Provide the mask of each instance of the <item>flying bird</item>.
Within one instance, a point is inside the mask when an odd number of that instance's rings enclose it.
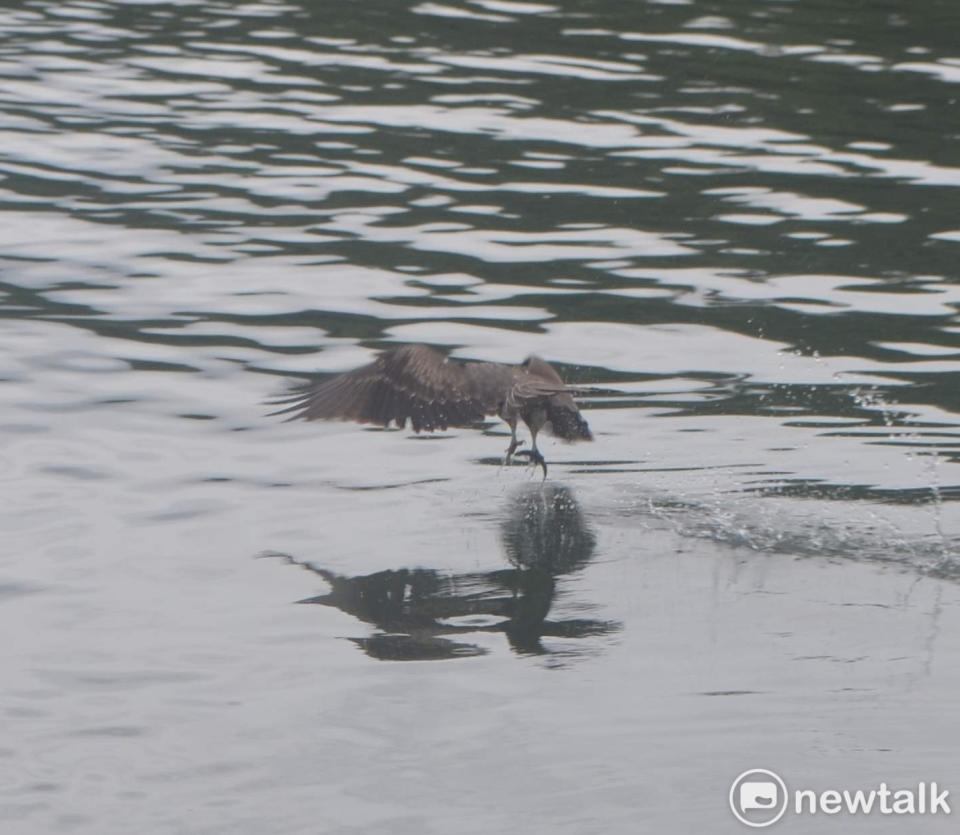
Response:
[[[511,440],[506,452],[506,464],[515,456],[528,456],[532,464],[541,466],[546,479],[547,465],[536,444],[538,433],[543,429],[566,441],[594,440],[588,425],[580,413],[568,387],[549,363],[533,355],[519,365],[451,360],[429,346],[409,345],[383,351],[370,364],[309,385],[273,403],[285,407],[271,414],[290,414],[289,420],[341,420],[404,427],[408,420],[415,433],[481,424],[486,415],[499,415],[511,428]],[[530,429],[531,449],[518,452],[517,426],[520,420]]]

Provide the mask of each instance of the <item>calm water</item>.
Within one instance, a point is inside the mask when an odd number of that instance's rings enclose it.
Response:
[[[960,580],[960,213],[960,53],[956,2],[662,2],[465,0],[336,2],[8,2],[0,12],[0,634],[0,822],[10,835],[406,833],[738,833],[726,801],[731,779],[749,767],[775,768],[791,786],[842,789],[937,780],[959,798]],[[551,479],[499,465],[508,437],[502,424],[426,438],[347,425],[281,424],[261,404],[307,374],[350,369],[395,342],[429,342],[464,358],[517,362],[536,351],[570,380],[618,392],[585,400],[595,444],[544,443]],[[829,824],[787,817],[782,831],[950,832],[948,820],[877,817]]]

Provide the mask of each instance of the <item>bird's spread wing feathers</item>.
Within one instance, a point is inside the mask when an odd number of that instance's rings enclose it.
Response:
[[[408,420],[415,432],[478,424],[487,415],[513,410],[522,414],[529,408],[543,408],[546,412],[548,430],[566,440],[592,440],[589,427],[580,415],[569,389],[551,366],[537,357],[532,357],[519,367],[487,362],[453,363],[431,347],[414,345],[387,350],[367,365],[307,386],[273,403],[283,407],[271,414],[287,414],[290,420],[348,420],[371,424],[405,426]]]
[[[491,363],[459,364],[447,361],[442,354],[426,346],[406,346],[386,351],[370,364],[312,385],[276,403],[286,406],[273,414],[290,414],[290,419],[325,420],[349,420],[386,426],[393,422],[402,427],[409,418],[414,431],[444,429],[450,426],[466,426],[481,422],[486,414],[495,413],[512,376],[509,368]]]
[[[521,403],[549,397],[566,391],[565,385],[561,382],[556,382],[535,376],[521,370],[516,373],[511,390],[511,395],[515,402]]]

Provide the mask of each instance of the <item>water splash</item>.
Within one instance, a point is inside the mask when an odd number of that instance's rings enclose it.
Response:
[[[702,497],[649,495],[628,503],[619,513],[652,527],[667,527],[680,536],[708,540],[759,553],[794,555],[798,557],[840,559],[900,565],[923,574],[960,580],[960,536],[947,534],[943,525],[942,504],[932,503],[936,509],[931,530],[929,514],[917,515],[918,505],[895,506],[878,503],[867,507],[855,518],[851,518],[851,505],[815,499],[799,502],[793,499],[763,498],[748,494],[720,493]]]

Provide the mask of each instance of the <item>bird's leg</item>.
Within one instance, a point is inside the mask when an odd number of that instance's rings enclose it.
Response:
[[[531,431],[531,449],[522,451],[516,454],[521,455],[529,456],[531,465],[535,466],[539,465],[543,470],[543,478],[545,481],[547,474],[547,464],[544,458],[538,449],[536,443],[536,432]]]
[[[532,449],[530,458],[531,462],[534,466],[538,465],[542,467],[543,473],[543,480],[545,481],[547,474],[547,464],[544,458],[540,452],[536,447],[534,442],[534,445]]]
[[[516,433],[516,422],[510,424],[511,428],[511,440],[506,453],[504,461],[504,465],[508,465],[511,463],[513,455],[517,448],[519,446],[524,442],[518,439]]]

